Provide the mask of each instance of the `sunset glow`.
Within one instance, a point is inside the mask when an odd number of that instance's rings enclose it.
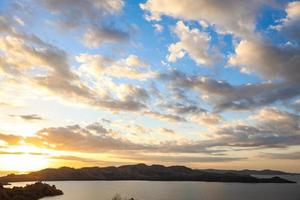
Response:
[[[12,172],[21,173],[52,167],[56,168],[64,166],[75,167],[120,165],[139,163],[173,165],[184,165],[195,168],[242,169],[273,169],[300,172],[300,1],[241,1],[175,0],[140,0],[136,1],[114,0],[107,1],[87,0],[82,1],[64,0],[0,0],[0,174]]]
[[[48,167],[49,166],[49,162],[47,158],[43,156],[32,155],[28,154],[23,154],[21,155],[5,155],[1,156],[0,160],[1,164],[1,167],[3,171],[15,171],[20,173],[24,173],[32,171],[40,170]]]

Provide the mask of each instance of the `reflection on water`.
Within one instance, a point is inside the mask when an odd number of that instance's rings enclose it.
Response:
[[[300,200],[300,176],[283,176],[288,179],[298,181],[298,184],[255,184],[233,183],[221,183],[199,182],[165,182],[157,181],[153,182],[149,181],[61,181],[47,182],[50,184],[54,184],[65,193],[63,196],[44,198],[50,200],[109,200],[117,193],[125,197],[133,197],[139,200]],[[23,182],[21,183],[13,183],[12,187],[16,185],[21,186],[27,184]]]

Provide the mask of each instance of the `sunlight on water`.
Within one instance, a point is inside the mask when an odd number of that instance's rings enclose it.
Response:
[[[298,181],[298,184],[252,184],[230,183],[189,182],[163,182],[159,181],[155,182],[147,181],[61,181],[47,182],[55,185],[64,192],[63,196],[43,198],[49,200],[109,200],[117,193],[129,198],[133,197],[139,200],[242,200],[300,200],[300,176],[284,176],[288,179]],[[16,185],[21,186],[27,184],[23,182],[21,183],[13,183],[12,187]]]

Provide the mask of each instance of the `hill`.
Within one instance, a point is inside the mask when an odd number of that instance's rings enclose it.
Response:
[[[221,173],[219,174],[228,173],[232,173],[244,175],[300,175],[296,173],[282,172],[284,171],[282,171],[266,169],[262,170],[251,170],[247,169],[241,170],[226,170],[210,169],[206,169],[202,171],[205,171],[215,173]]]
[[[34,181],[51,181],[74,180],[138,180],[161,181],[197,181],[220,182],[231,182],[254,183],[294,183],[294,182],[277,177],[267,178],[257,178],[247,174],[246,175],[237,173],[228,172],[220,173],[210,172],[203,170],[192,169],[184,166],[172,166],[168,167],[161,165],[153,165],[149,166],[144,164],[139,164],[135,165],[126,165],[118,167],[89,167],[77,169],[73,168],[65,167],[54,169],[51,168],[29,173],[29,174],[16,175],[12,174],[0,178],[0,182]]]

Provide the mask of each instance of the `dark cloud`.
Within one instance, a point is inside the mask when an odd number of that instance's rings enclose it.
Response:
[[[240,157],[236,157],[216,156],[207,157],[195,156],[181,156],[163,155],[159,155],[139,154],[134,154],[132,155],[124,155],[116,156],[116,158],[124,158],[133,160],[137,160],[141,162],[153,162],[151,163],[163,162],[168,163],[166,162],[177,163],[203,163],[222,162],[229,162],[245,160],[248,158]]]
[[[29,115],[9,115],[12,117],[17,117],[27,121],[35,121],[44,120],[44,118],[36,114],[31,114]]]
[[[120,137],[120,135],[115,136],[115,134],[111,131],[107,130],[98,124],[94,124],[86,127],[81,127],[78,125],[69,126],[65,127],[49,128],[43,129],[38,132],[36,137],[27,138],[26,141],[42,147],[52,148],[52,146],[56,146],[53,148],[59,150],[75,151],[90,152],[111,151],[118,150],[122,151],[127,150],[136,150],[147,149],[147,146],[142,144],[136,144],[124,138]],[[45,140],[50,145],[45,145],[44,142]]]
[[[164,120],[172,122],[185,122],[186,120],[185,118],[177,115],[172,114],[168,114],[152,111],[145,111],[144,114],[153,118],[157,119]]]
[[[256,108],[274,103],[278,101],[282,101],[289,100],[300,95],[300,88],[298,83],[268,83],[246,84],[235,86],[225,81],[219,81],[211,79],[207,77],[199,76],[189,76],[178,71],[174,71],[165,74],[161,74],[160,79],[170,81],[172,87],[186,88],[199,93],[200,96],[207,95],[207,101],[212,104],[214,111],[221,111],[226,109],[239,110],[248,110],[252,108]]]
[[[280,20],[280,24],[274,27],[276,29],[282,34],[287,37],[290,41],[297,43],[299,46],[300,40],[300,5],[299,1],[293,1],[288,3],[285,10],[286,12],[286,17]]]
[[[129,39],[129,33],[122,31],[106,27],[98,28],[100,27],[92,27],[94,28],[89,28],[85,34],[83,39],[83,43],[88,47],[92,48],[96,48],[100,46],[103,43],[107,43],[105,42],[112,43],[118,43],[126,41]]]
[[[272,108],[262,109],[257,115],[253,117],[254,122],[247,124],[243,124],[231,125],[227,127],[220,128],[215,134],[222,136],[218,140],[223,141],[227,146],[246,147],[273,148],[286,148],[290,146],[295,146],[300,145],[300,116],[291,113],[285,112]]]
[[[67,0],[33,0],[39,4],[53,15],[56,23],[62,27],[62,29],[72,29],[77,28],[86,30],[83,37],[83,42],[87,47],[96,48],[102,44],[106,42],[112,43],[116,43],[128,40],[129,34],[126,32],[117,28],[113,28],[112,23],[113,25],[113,15],[120,13],[122,10],[124,4],[123,0],[98,1],[94,0],[83,0],[79,1]]]
[[[264,153],[260,155],[260,156],[271,159],[276,159],[291,160],[300,160],[300,152],[292,152],[290,153]]]
[[[290,146],[295,146],[300,145],[300,135],[288,134],[290,135],[276,135],[277,131],[273,131],[269,129],[265,128],[266,129],[260,129],[264,127],[257,128],[252,126],[237,126],[233,127],[221,129],[216,133],[222,136],[219,140],[222,144],[220,146],[243,147],[248,148],[246,147],[269,148],[286,148]]]
[[[49,159],[59,160],[68,161],[77,161],[86,163],[95,164],[93,165],[97,164],[97,165],[101,164],[105,164],[106,162],[104,161],[93,159],[86,158],[82,157],[74,156],[66,155],[64,156],[50,156]]]
[[[80,25],[85,23],[96,24],[100,22],[105,16],[110,15],[121,10],[123,6],[123,1],[121,0],[102,1],[92,0],[82,0],[78,1],[70,0],[34,0],[36,3],[40,4],[45,8],[51,12],[58,17],[57,21],[58,20],[66,26],[70,26],[71,27]]]
[[[300,65],[300,50],[299,48],[287,45],[285,46],[281,46],[275,45],[264,41],[258,40],[243,40],[237,45],[235,50],[235,54],[229,58],[229,63],[240,68],[242,72],[253,72],[266,79],[275,79],[283,80],[288,83],[293,82],[299,85],[300,77],[300,70],[298,66]]]

